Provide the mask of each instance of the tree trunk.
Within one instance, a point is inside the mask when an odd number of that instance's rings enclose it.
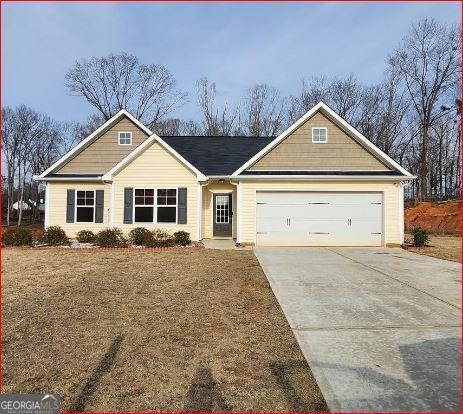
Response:
[[[427,161],[428,155],[427,157],[428,147],[428,126],[426,123],[423,127],[423,135],[421,153],[420,161],[421,189],[420,193],[421,201],[425,200],[428,194],[428,168]]]

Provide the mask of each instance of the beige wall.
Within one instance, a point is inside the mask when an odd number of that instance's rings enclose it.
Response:
[[[85,229],[97,232],[107,227],[109,215],[110,185],[99,183],[89,183],[72,182],[66,183],[48,182],[47,187],[48,203],[49,207],[48,214],[48,226],[57,225],[62,227],[69,237],[74,237],[78,231]],[[67,197],[67,189],[84,190],[104,190],[104,208],[103,223],[66,223]]]
[[[236,199],[236,186],[231,184],[228,182],[221,183],[217,181],[213,181],[213,182],[203,187],[202,214],[202,237],[207,239],[213,237],[213,193],[232,193],[232,207],[234,215],[232,221],[232,237],[236,239],[237,216]]]
[[[122,229],[126,233],[132,228],[141,226],[151,229],[157,228],[167,230],[171,232],[182,230],[189,232],[192,240],[197,240],[196,218],[197,210],[197,183],[196,174],[192,172],[188,169],[157,143],[154,143],[114,177],[113,183],[114,187],[114,220],[113,225]],[[124,187],[143,188],[170,188],[187,187],[187,224],[181,225],[174,223],[142,223],[124,224],[123,219],[124,197]]]
[[[116,124],[61,168],[57,173],[83,173],[104,174],[131,152],[146,139],[148,135],[139,128],[131,121],[126,116]],[[132,132],[132,145],[118,145],[118,132]]]
[[[401,219],[402,221],[399,196],[400,190],[391,183],[376,181],[367,182],[349,181],[290,181],[246,181],[241,181],[241,198],[242,202],[241,213],[241,243],[247,243],[254,244],[256,236],[256,191],[369,191],[384,192],[384,212],[385,244],[401,244]]]
[[[359,144],[320,112],[318,112],[251,167],[250,170],[279,170],[283,171],[294,170],[298,171],[311,170],[329,170],[336,171],[361,170],[376,171],[389,169],[367,151]],[[312,143],[312,127],[327,127],[328,137],[328,143]]]

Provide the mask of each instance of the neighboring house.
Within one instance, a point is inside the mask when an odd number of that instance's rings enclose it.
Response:
[[[16,201],[12,206],[13,209],[19,211],[22,205],[22,210],[25,211],[31,210],[31,206],[26,202],[25,201],[19,202],[21,201]]]
[[[41,201],[39,202],[34,201],[29,198],[27,202],[22,200],[22,204],[20,201],[13,203],[12,208],[15,210],[19,211],[21,205],[22,205],[22,209],[23,211],[27,211],[32,210],[33,205],[36,209],[40,211],[44,211],[45,210],[45,206],[44,205]]]
[[[369,141],[323,103],[319,103],[277,138],[248,137],[158,137],[125,110],[119,112],[36,179],[46,184],[45,226],[60,225],[72,237],[81,229],[97,231],[109,227],[117,227],[126,232],[135,227],[160,228],[170,231],[186,230],[195,241],[207,238],[235,238],[238,243],[253,245],[324,246],[371,246],[400,245],[404,239],[404,186],[413,176]]]

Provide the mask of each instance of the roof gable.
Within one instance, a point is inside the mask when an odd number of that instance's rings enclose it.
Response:
[[[383,163],[392,169],[395,170],[408,177],[413,177],[412,175],[391,158],[372,143],[358,131],[343,119],[324,103],[321,102],[316,105],[303,116],[258,153],[245,163],[232,174],[232,176],[237,176],[251,167],[255,164],[286,138],[318,112],[321,112],[340,128],[350,135],[354,140]]]
[[[82,174],[97,173],[102,175],[108,171],[116,164],[148,138],[149,134],[142,130],[129,119],[124,116],[119,121],[102,133],[93,141],[75,155],[55,172],[59,174],[66,173],[78,173]],[[118,139],[121,132],[131,132],[131,145],[119,145]]]
[[[48,175],[57,171],[60,169],[102,136],[105,133],[124,118],[129,120],[145,134],[148,136],[152,134],[150,130],[134,117],[127,111],[125,109],[121,110],[73,148],[41,174],[37,178],[44,178]],[[81,172],[85,174],[85,171]]]
[[[368,171],[372,172],[391,171],[390,167],[373,155],[364,147],[320,111],[319,111],[303,123],[249,168],[245,173],[252,171],[340,171]],[[321,128],[326,132],[327,142],[312,142],[312,129]]]

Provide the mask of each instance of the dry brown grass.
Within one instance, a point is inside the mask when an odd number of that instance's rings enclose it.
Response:
[[[461,258],[462,246],[461,237],[456,235],[436,235],[430,234],[429,246],[419,248],[415,247],[409,247],[408,250],[413,252],[451,261],[460,262],[461,264],[462,256]],[[410,234],[406,234],[406,241],[413,242],[413,236]]]
[[[255,257],[252,252],[206,250],[160,251],[145,250],[129,251],[4,249],[3,254],[3,392],[56,392],[62,396],[62,409],[84,411],[210,410],[297,411],[326,410],[325,403],[277,302]]]

